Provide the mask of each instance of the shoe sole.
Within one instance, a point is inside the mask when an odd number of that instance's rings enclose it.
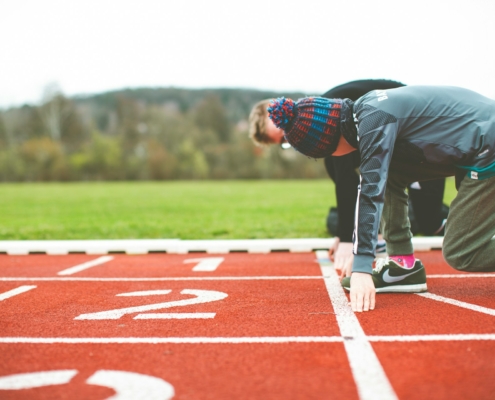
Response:
[[[376,291],[378,293],[416,293],[423,292],[427,291],[427,285],[425,282],[424,284],[404,285],[386,286],[388,287],[377,288]]]
[[[406,285],[398,285],[379,288],[376,289],[376,293],[415,293],[426,292],[427,290],[427,285],[425,282],[424,284]],[[350,291],[350,288],[346,287],[344,287],[345,290]]]

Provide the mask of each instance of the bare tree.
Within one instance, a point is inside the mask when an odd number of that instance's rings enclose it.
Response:
[[[3,117],[4,116],[0,114],[0,149],[9,147],[10,142],[8,132],[5,125]]]
[[[55,83],[51,83],[45,87],[41,106],[39,108],[40,115],[43,121],[45,128],[52,139],[56,141],[61,141],[63,123],[71,114],[73,110],[68,103],[62,93],[59,86]]]

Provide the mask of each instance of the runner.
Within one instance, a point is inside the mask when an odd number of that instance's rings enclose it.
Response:
[[[324,160],[326,171],[335,184],[337,208],[330,208],[327,218],[327,231],[335,237],[334,246],[330,251],[330,256],[334,262],[335,267],[341,271],[341,277],[350,276],[353,261],[352,246],[352,237],[354,225],[354,218],[359,182],[359,175],[356,170],[359,166],[360,159],[358,151],[339,157],[326,156]],[[412,234],[422,234],[426,236],[443,235],[448,209],[443,203],[445,178],[420,183],[414,182],[409,188],[411,207],[409,216],[411,223]],[[275,126],[268,117],[267,108],[271,100],[263,100],[255,105],[250,113],[249,124],[250,136],[255,143],[259,145],[281,144],[284,140],[283,131]],[[331,89],[321,96],[327,98],[348,98],[354,101],[374,89],[387,89],[401,87],[406,85],[396,81],[381,79],[368,79],[348,82]],[[386,252],[385,241],[382,239],[377,242],[376,252],[382,254]]]
[[[408,196],[405,189],[412,182],[456,175],[457,196],[452,203],[443,246],[444,257],[449,265],[463,271],[495,271],[495,203],[495,102],[472,91],[456,87],[410,86],[395,89],[372,91],[354,102],[348,99],[303,98],[296,103],[290,99],[276,99],[269,108],[269,115],[276,126],[284,130],[286,139],[297,150],[309,157],[341,156],[359,149],[361,181],[358,197],[354,240],[352,278],[343,280],[344,287],[350,288],[352,309],[357,312],[375,309],[375,291],[426,291],[426,277],[422,263],[414,257],[408,215]],[[390,257],[379,263],[373,272],[372,265],[374,259],[380,218],[383,209],[382,228]]]

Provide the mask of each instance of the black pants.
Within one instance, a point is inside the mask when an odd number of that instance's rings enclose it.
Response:
[[[360,180],[357,171],[360,161],[359,152],[353,152],[344,156],[336,157],[329,156],[324,159],[325,167],[330,178],[335,182],[338,211],[338,218],[337,227],[332,234],[339,237],[344,241],[351,241],[354,224],[354,215],[357,198],[357,189]],[[443,200],[445,185],[445,178],[419,182],[409,187],[409,217],[411,224],[411,230],[413,234],[422,234],[426,236],[443,235],[439,230],[448,214],[448,207],[443,204]]]

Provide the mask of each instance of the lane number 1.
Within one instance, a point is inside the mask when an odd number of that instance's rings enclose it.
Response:
[[[198,264],[194,266],[192,270],[198,272],[196,271],[201,271],[210,272],[215,271],[218,267],[224,260],[224,258],[222,257],[210,257],[208,258],[202,258],[188,259],[184,260],[184,264],[191,263],[196,263]]]

